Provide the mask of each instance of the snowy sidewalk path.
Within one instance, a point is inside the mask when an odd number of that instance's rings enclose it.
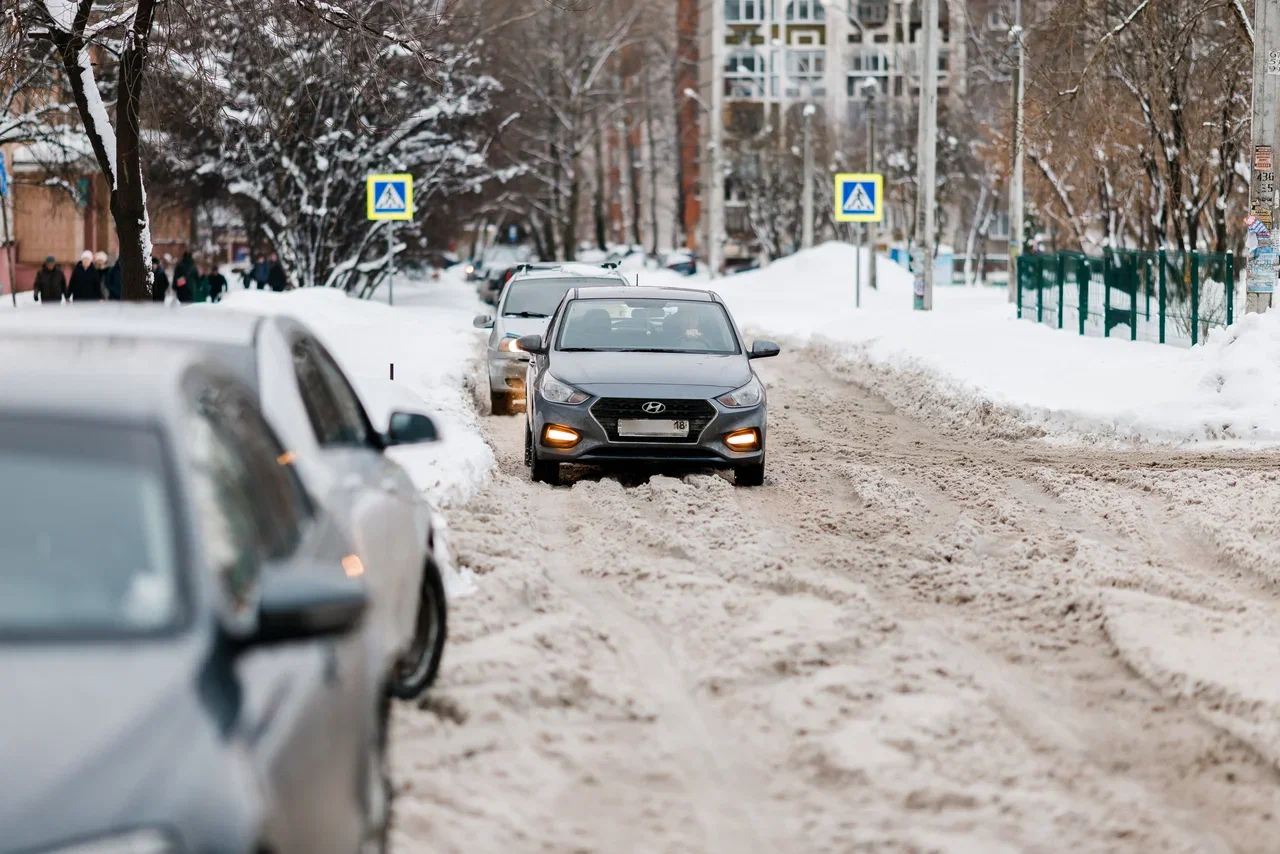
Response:
[[[1255,686],[1280,638],[1270,580],[1280,576],[1280,521],[1267,511],[1280,501],[1276,455],[1099,451],[936,428],[824,370],[812,352],[791,352],[762,366],[772,405],[769,484],[743,491],[717,476],[657,477],[637,486],[588,472],[569,489],[534,486],[521,463],[521,419],[484,418],[500,467],[488,489],[452,514],[459,557],[480,575],[479,594],[459,602],[441,683],[424,710],[399,709],[395,722],[396,849],[475,854],[513,851],[760,852],[1246,852],[1273,852],[1280,778],[1270,760],[1277,700]]]

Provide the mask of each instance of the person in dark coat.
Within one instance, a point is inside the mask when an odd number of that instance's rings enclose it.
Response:
[[[169,288],[169,281],[163,266],[158,258],[153,256],[151,260],[152,262],[152,302],[164,302]]]
[[[175,296],[180,303],[190,303],[194,301],[194,279],[188,279],[181,265],[175,271],[172,285]]]
[[[37,272],[34,288],[34,297],[37,302],[41,302],[45,305],[60,305],[67,290],[67,281],[61,268],[57,265],[55,257],[51,255],[46,258],[43,267]]]
[[[176,289],[179,279],[185,279],[187,287],[192,287],[200,274],[191,252],[187,250],[179,262],[175,267],[173,275],[173,281]]]
[[[73,269],[68,288],[69,296],[73,302],[84,302],[101,301],[103,296],[101,275],[94,266],[94,252],[86,251],[82,254],[80,263]]]
[[[251,272],[251,276],[254,282],[256,282],[258,290],[263,290],[268,284],[270,276],[271,267],[267,262],[264,256],[259,255],[257,261],[253,266]]]
[[[274,252],[271,256],[271,260],[268,278],[268,283],[272,290],[276,292],[281,292],[285,290],[287,286],[287,278],[282,264],[281,264],[277,255]]]
[[[228,283],[226,278],[217,267],[212,267],[208,276],[209,292],[210,300],[214,302],[220,301],[222,294],[228,290]]]
[[[106,269],[103,278],[103,283],[106,294],[106,299],[114,301],[118,301],[122,299],[122,281],[121,264],[118,256],[114,263]]]

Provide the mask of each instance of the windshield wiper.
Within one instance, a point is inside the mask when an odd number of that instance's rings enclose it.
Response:
[[[545,318],[550,316],[544,313],[525,311],[519,312],[507,312],[502,315],[505,317],[528,318]]]

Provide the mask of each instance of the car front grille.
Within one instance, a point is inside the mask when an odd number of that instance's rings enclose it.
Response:
[[[610,441],[618,441],[644,443],[696,443],[702,432],[715,416],[717,409],[706,399],[606,398],[602,398],[590,407],[592,414],[604,429]],[[689,422],[689,435],[685,438],[653,437],[619,437],[617,429],[619,419],[685,420]],[[642,407],[647,403],[657,401],[666,407],[662,413],[655,415],[645,412]]]

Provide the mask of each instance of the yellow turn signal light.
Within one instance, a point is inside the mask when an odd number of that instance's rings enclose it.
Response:
[[[553,424],[547,424],[544,429],[542,442],[545,446],[556,448],[571,448],[579,442],[581,437],[579,433],[571,428]]]
[[[362,576],[365,571],[364,565],[358,556],[354,554],[350,554],[342,558],[341,563],[345,573],[350,578],[357,578]]]
[[[743,451],[757,450],[760,446],[759,432],[754,428],[748,428],[727,434],[724,440],[727,446],[734,450]]]

